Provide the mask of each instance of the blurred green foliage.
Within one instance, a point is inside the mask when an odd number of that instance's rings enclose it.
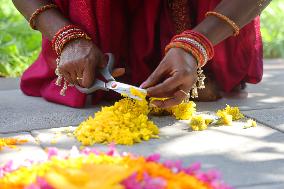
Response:
[[[284,1],[282,0],[273,0],[269,6],[264,11],[261,16],[261,31],[263,39],[264,45],[264,56],[267,58],[277,58],[281,57],[284,58]]]
[[[21,15],[17,12],[13,6],[12,1],[8,0],[0,0],[0,76],[13,77],[20,76],[25,69],[37,58],[40,49],[41,37],[40,32],[35,32],[30,29],[27,23]]]
[[[13,6],[12,1],[6,0],[0,0],[0,76],[9,77],[13,77],[20,76],[25,69],[36,59],[40,50],[41,36],[39,32],[31,30],[25,20]],[[261,19],[262,33],[264,44],[264,54],[266,58],[271,58],[284,57],[284,10],[284,0],[273,0],[269,6],[262,14]]]

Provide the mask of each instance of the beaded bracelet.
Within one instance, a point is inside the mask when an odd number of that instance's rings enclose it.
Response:
[[[203,67],[207,62],[209,58],[208,57],[206,50],[200,43],[193,39],[185,37],[179,37],[174,40],[174,42],[177,42],[188,43],[196,47],[199,51],[198,54],[199,52],[199,56],[203,57],[199,59],[199,62],[198,67]],[[194,50],[193,48],[192,50]]]
[[[213,45],[205,36],[194,31],[189,30],[177,35],[176,35],[172,38],[171,42],[172,42],[178,38],[187,38],[196,41],[196,43],[199,43],[199,45],[203,46],[206,51],[208,56],[208,60],[212,59],[214,55],[214,50]]]
[[[171,48],[180,48],[193,55],[194,58],[196,59],[198,67],[200,67],[202,61],[203,63],[204,59],[200,51],[194,47],[186,44],[185,42],[181,41],[175,41],[173,42],[172,42],[166,46],[165,50],[166,54]]]
[[[178,37],[171,41],[174,42],[180,42],[187,45],[190,49],[195,50],[197,51],[199,56],[203,58],[198,59],[198,67],[202,67],[206,64],[209,59],[207,51],[203,45],[199,42],[194,39],[184,36],[180,36],[182,37]]]
[[[209,39],[202,34],[198,32],[191,30],[187,30],[182,33],[183,37],[185,35],[186,37],[191,38],[202,44],[205,48],[207,52],[208,56],[208,60],[211,60],[214,56],[214,49],[213,45]]]
[[[172,38],[171,42],[167,45],[165,49],[165,53],[166,53],[172,48],[180,48],[191,54],[197,61],[198,65],[197,76],[197,80],[193,85],[188,96],[192,98],[197,98],[198,96],[198,89],[204,89],[205,87],[204,81],[206,78],[201,68],[206,64],[208,60],[212,59],[214,55],[214,51],[213,44],[203,35],[197,32],[190,30],[188,30],[178,35],[176,35]]]
[[[68,85],[68,84],[66,80],[60,72],[59,70],[60,56],[62,51],[66,44],[72,41],[80,38],[90,40],[92,39],[81,29],[77,26],[73,25],[67,25],[60,29],[54,36],[52,40],[52,47],[58,56],[56,60],[57,66],[55,70],[55,73],[58,77],[55,84],[58,86],[62,86],[62,82],[64,79],[64,83],[62,88],[60,92],[60,95],[64,96],[68,86],[74,86],[71,84]]]
[[[240,31],[240,27],[232,20],[226,16],[217,12],[211,11],[210,11],[205,14],[206,18],[208,16],[215,16],[220,19],[224,21],[225,22],[230,25],[234,32],[233,35],[236,36],[238,35]]]
[[[54,36],[51,43],[52,43],[52,47],[55,51],[57,55],[60,55],[63,48],[62,44],[61,46],[63,40],[66,40],[67,36],[71,34],[80,33],[85,34],[85,32],[81,29],[78,27],[74,25],[67,25],[60,29]]]
[[[202,55],[203,58],[199,59],[198,66],[199,67],[203,67],[207,62],[207,61],[212,59],[214,55],[214,51],[213,44],[203,35],[191,30],[187,30],[189,31],[186,31],[181,34],[177,35],[172,38],[171,42],[177,42],[177,41],[185,43],[186,45],[196,49],[198,50],[200,55]]]
[[[34,21],[35,23],[35,20],[38,16],[39,15],[43,12],[49,9],[53,8],[57,8],[57,5],[53,4],[47,4],[49,5],[45,5],[37,9],[31,16],[29,20],[30,27],[35,30],[36,30],[36,27]]]
[[[58,56],[59,55],[60,55],[65,45],[71,41],[75,40],[76,39],[81,38],[89,40],[90,39],[87,35],[86,33],[82,32],[72,32],[74,33],[70,33],[65,36],[61,40],[56,43],[55,50]]]

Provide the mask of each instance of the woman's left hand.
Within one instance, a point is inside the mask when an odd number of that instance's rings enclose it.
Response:
[[[147,90],[147,95],[151,97],[166,98],[170,98],[164,101],[153,101],[152,103],[153,105],[161,108],[165,108],[180,104],[184,99],[188,98],[188,95],[185,93],[189,93],[190,89],[197,79],[197,63],[195,58],[191,55],[182,49],[178,48],[171,48],[160,63],[156,69],[149,77],[140,87]]]

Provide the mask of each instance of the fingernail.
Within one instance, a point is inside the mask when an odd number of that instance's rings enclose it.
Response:
[[[147,82],[143,82],[139,87],[140,88],[144,88],[144,87],[146,83]]]

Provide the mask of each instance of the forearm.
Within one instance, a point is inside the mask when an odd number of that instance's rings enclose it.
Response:
[[[37,29],[46,37],[50,40],[51,40],[57,31],[64,26],[70,24],[70,21],[63,16],[58,9],[48,9],[37,16],[35,20],[35,24]],[[15,6],[27,20],[29,20],[34,11],[43,6],[49,4],[51,4],[51,1],[47,0],[37,1],[39,0],[13,0],[13,2]]]
[[[226,16],[232,20],[241,28],[254,19],[271,1],[271,0],[262,1],[262,3],[258,0],[249,0],[244,2],[243,0],[222,0],[217,7],[213,10]],[[198,25],[193,29],[203,34],[215,45],[232,35],[234,31],[227,23],[220,19],[214,16],[208,16]]]

